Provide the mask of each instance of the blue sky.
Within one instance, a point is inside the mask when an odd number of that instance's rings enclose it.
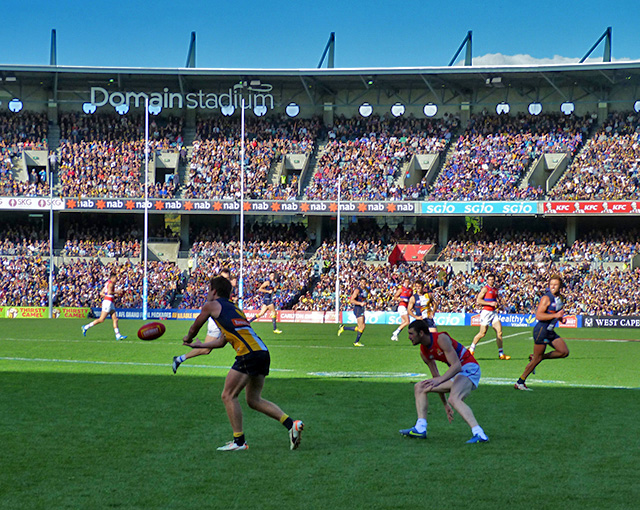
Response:
[[[480,1],[437,2],[408,0],[403,2],[331,0],[309,2],[285,0],[262,2],[235,0],[223,2],[196,0],[147,2],[52,0],[12,0],[3,6],[5,22],[0,33],[0,64],[48,65],[51,30],[57,29],[58,65],[136,67],[183,67],[186,61],[191,31],[197,34],[197,67],[220,68],[316,68],[332,30],[336,35],[336,67],[381,67],[446,66],[469,30],[473,31],[473,55],[475,64],[562,63],[579,60],[610,25],[613,30],[612,57],[616,60],[640,60],[640,46],[637,32],[640,20],[638,1],[597,2],[593,0],[570,2],[540,0],[536,2]],[[603,43],[592,54],[601,60]]]

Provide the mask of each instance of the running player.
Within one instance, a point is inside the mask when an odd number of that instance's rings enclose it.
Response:
[[[398,307],[397,309],[401,320],[400,324],[392,334],[391,339],[393,341],[398,341],[398,337],[400,333],[405,327],[409,325],[410,320],[408,312],[408,304],[413,292],[412,288],[410,286],[410,282],[409,278],[405,278],[402,285],[397,290],[393,298],[398,301]]]
[[[530,390],[524,382],[542,360],[565,358],[569,355],[569,350],[564,340],[554,330],[558,322],[565,323],[563,308],[564,304],[561,292],[563,285],[560,275],[553,275],[549,281],[549,289],[541,298],[536,311],[537,322],[533,329],[534,347],[534,352],[529,358],[529,362],[521,376],[514,385],[515,389],[522,390]],[[547,345],[553,347],[552,351],[545,353]]]
[[[468,350],[473,354],[477,344],[486,334],[490,325],[496,331],[496,342],[498,349],[499,360],[509,360],[512,356],[505,355],[503,348],[503,338],[502,325],[496,309],[499,304],[499,297],[495,274],[491,273],[486,276],[486,284],[479,292],[476,299],[476,304],[483,307],[480,314],[480,330],[475,336]]]
[[[121,335],[119,330],[117,313],[116,312],[114,302],[115,297],[121,296],[123,292],[120,289],[116,290],[117,273],[114,269],[110,274],[109,278],[100,292],[100,296],[102,297],[101,314],[99,318],[86,325],[82,326],[82,330],[83,336],[86,336],[88,330],[94,326],[103,323],[108,316],[111,316],[116,340],[123,340],[128,337],[124,335]]]
[[[366,326],[365,323],[365,308],[367,300],[369,296],[369,292],[366,286],[367,282],[367,278],[361,277],[359,286],[354,289],[349,300],[353,307],[353,311],[356,318],[357,324],[356,326],[349,326],[341,325],[338,331],[338,337],[346,330],[351,331],[355,331],[357,334],[354,346],[359,347],[365,346],[359,341],[362,335]]]
[[[270,272],[269,278],[265,279],[257,291],[258,292],[263,294],[263,304],[259,312],[248,322],[252,322],[262,317],[269,311],[272,320],[273,330],[274,334],[280,334],[283,332],[277,328],[277,315],[274,302],[273,301],[273,297],[276,287],[276,276],[274,272]]]
[[[229,342],[236,352],[235,362],[226,377],[222,398],[233,432],[233,440],[217,449],[221,451],[240,451],[248,449],[243,430],[242,409],[238,399],[240,393],[245,389],[246,400],[249,407],[277,420],[289,430],[290,449],[296,449],[300,445],[301,433],[305,425],[299,420],[293,420],[275,404],[262,398],[262,392],[266,377],[269,373],[270,363],[270,355],[266,346],[251,327],[244,314],[237,306],[229,300],[232,288],[231,282],[226,278],[219,276],[211,279],[209,287],[209,298],[183,340],[183,345],[198,349],[215,349],[224,347]],[[194,337],[209,318],[213,318],[223,334],[216,339],[202,343]]]
[[[433,377],[415,384],[414,388],[415,402],[418,418],[414,427],[399,431],[402,436],[427,439],[427,431],[428,393],[438,393],[444,405],[449,422],[453,421],[453,410],[456,410],[471,428],[473,436],[467,443],[479,443],[489,441],[487,436],[476,420],[472,410],[464,401],[471,391],[477,388],[481,377],[481,370],[473,355],[461,344],[444,332],[438,333],[431,333],[426,322],[422,320],[417,320],[408,325],[409,339],[413,345],[420,345],[420,354],[422,359],[427,365]],[[448,369],[443,375],[439,374],[436,361],[440,361],[448,365]],[[449,393],[449,399],[445,398],[445,393]]]
[[[437,332],[437,327],[434,319],[436,306],[436,302],[431,292],[427,289],[425,289],[425,285],[423,281],[419,280],[415,282],[415,291],[409,301],[408,307],[409,315],[415,319],[421,319],[425,321],[429,327],[429,331],[433,333]]]
[[[191,349],[190,351],[182,355],[173,357],[172,368],[174,374],[176,374],[178,368],[185,360],[202,355],[207,355],[211,353],[212,349]],[[223,334],[213,319],[209,317],[207,327],[207,334],[205,338],[205,343],[213,340],[217,340]],[[233,296],[235,289],[235,283],[236,279],[231,279],[230,270],[226,268],[222,268],[218,274],[232,282],[232,294],[230,300],[235,303]],[[211,293],[208,293],[207,297],[207,301],[211,301]]]

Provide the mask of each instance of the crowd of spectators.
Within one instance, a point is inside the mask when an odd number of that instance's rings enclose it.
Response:
[[[564,260],[568,261],[579,262],[599,263],[608,262],[624,262],[629,263],[632,258],[640,253],[640,232],[637,228],[629,231],[621,232],[609,229],[592,231],[583,237],[576,240],[564,254]]]
[[[0,112],[0,152],[2,155],[9,154],[13,156],[17,156],[24,150],[47,150],[48,119],[46,113],[35,113],[24,111],[16,113],[8,112]]]
[[[49,232],[30,224],[16,223],[8,225],[0,230],[0,256],[48,256],[50,252]]]
[[[291,198],[297,196],[298,190],[297,177],[277,183],[269,182],[268,177],[273,164],[288,154],[311,154],[321,127],[319,118],[315,117],[311,119],[291,119],[277,118],[252,120],[246,124],[244,162],[244,177],[245,197],[256,199]],[[185,186],[184,198],[219,198],[236,199],[240,198],[241,179],[241,126],[237,119],[208,118],[199,120],[188,170],[188,181]]]
[[[640,195],[639,173],[640,159],[640,114],[632,112],[612,113],[586,145],[584,150],[578,155],[559,181],[549,193],[550,199],[563,200],[613,200],[638,199]]]
[[[463,135],[459,137],[449,159],[444,166],[432,188],[429,198],[435,200],[539,200],[544,193],[540,187],[520,187],[521,181],[532,162],[544,153],[566,153],[573,157],[588,134],[594,121],[590,115],[584,117],[549,114],[534,116],[520,114],[515,116],[478,114],[472,116]]]
[[[339,116],[328,132],[328,142],[320,155],[311,181],[305,190],[305,198],[313,200],[336,200],[338,179],[341,178],[341,199],[346,200],[398,200],[408,196],[412,196],[422,188],[416,187],[407,191],[397,183],[402,175],[403,166],[416,154],[435,154],[443,151],[458,125],[458,119],[448,116],[441,120],[406,118],[385,119],[375,115],[366,119],[356,117],[349,119]]]
[[[141,258],[141,234],[131,221],[121,220],[120,225],[104,225],[97,222],[77,221],[67,225],[64,233],[65,243],[59,254],[64,257],[99,257],[122,258]]]
[[[483,261],[504,262],[549,262],[559,260],[566,248],[566,234],[558,230],[552,231],[536,232],[512,229],[504,230],[495,229],[490,231],[483,230],[476,233],[468,231],[459,235],[453,240],[449,241],[447,245],[438,255],[438,261],[464,261],[479,262]]]

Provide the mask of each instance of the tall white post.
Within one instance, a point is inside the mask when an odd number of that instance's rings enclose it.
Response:
[[[245,170],[244,171],[245,163],[245,104],[244,93],[241,99],[241,153],[240,151],[241,163],[240,216],[240,259],[239,282],[239,300],[238,300],[240,309],[243,309],[243,299],[244,279],[243,275],[244,269],[243,265],[244,263],[244,210],[245,188],[244,178]]]
[[[50,159],[49,168],[49,175],[50,199],[49,214],[50,212],[49,231],[49,245],[50,251],[49,274],[49,318],[53,318],[53,283],[54,261],[54,246],[53,237],[54,239],[53,230],[53,190],[51,161]]]
[[[145,99],[145,177],[144,200],[144,231],[143,250],[144,254],[143,283],[143,297],[142,310],[143,320],[148,320],[148,233],[148,176],[149,154],[149,99],[147,96]]]
[[[336,249],[336,271],[335,294],[335,322],[338,323],[340,322],[340,270],[340,255],[341,213],[341,185],[342,177],[338,177],[337,184],[337,216]]]

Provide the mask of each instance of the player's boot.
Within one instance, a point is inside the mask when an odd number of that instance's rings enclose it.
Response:
[[[407,437],[416,438],[426,439],[427,435],[426,431],[421,433],[421,432],[416,431],[418,430],[414,427],[407,429],[403,429],[399,431],[400,434]]]
[[[87,327],[83,325],[82,328],[82,332],[84,337],[86,337],[87,332],[88,328],[85,328]]]
[[[295,420],[292,427],[289,431],[290,446],[290,450],[294,450],[298,448],[300,444],[301,440],[301,433],[304,428],[304,423],[299,420]]]
[[[357,347],[364,347],[364,343],[363,345],[360,341],[355,341],[353,345]]]
[[[511,356],[503,354],[500,354],[499,357],[500,360],[510,360],[511,358]]]
[[[478,434],[476,434],[469,440],[465,442],[468,444],[479,443],[488,442],[489,438],[485,436],[484,438]]]
[[[129,337],[125,336],[127,335],[117,335],[116,338],[117,341],[124,340]]]
[[[516,382],[514,385],[514,389],[526,391],[532,391],[531,389],[527,387],[525,383],[520,383]]]
[[[341,336],[341,334],[345,331],[344,324],[343,326],[342,324],[338,330],[337,336]]]
[[[272,332],[275,334],[282,334],[282,331],[278,329],[276,329]]]
[[[175,357],[173,357],[172,368],[174,374],[176,374],[177,370],[181,363],[178,358],[180,358],[177,356]]]
[[[248,445],[246,442],[241,445],[236,444],[234,441],[231,441],[222,446],[217,448],[218,451],[235,451],[248,450]]]
[[[398,339],[398,335],[394,332],[391,337],[392,342],[393,341],[396,341],[397,343]]]

